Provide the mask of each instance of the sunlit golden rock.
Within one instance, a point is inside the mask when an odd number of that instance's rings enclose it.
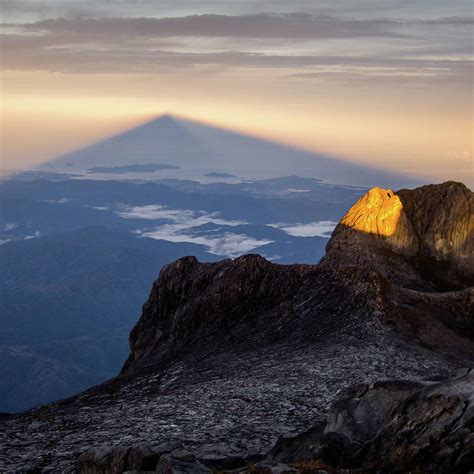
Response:
[[[344,216],[334,231],[331,246],[342,248],[353,248],[354,253],[369,252],[369,248],[374,246],[389,249],[395,252],[411,256],[417,251],[417,238],[407,217],[400,197],[394,191],[377,187],[368,191]]]
[[[398,196],[391,190],[376,187],[372,189],[359,200],[347,213],[341,221],[342,225],[362,232],[384,236],[392,236],[395,232],[402,212],[403,206]]]

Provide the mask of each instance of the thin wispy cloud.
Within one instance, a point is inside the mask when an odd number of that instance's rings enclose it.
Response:
[[[298,69],[298,71],[281,77],[304,78],[313,78],[342,81],[356,79],[368,79],[384,81],[395,78],[401,81],[417,78],[423,78],[435,82],[450,80],[458,82],[470,82],[472,75],[472,62],[468,60],[396,59],[330,56],[268,55],[264,54],[229,51],[217,53],[185,53],[176,51],[123,49],[119,51],[113,50],[94,50],[72,51],[68,48],[56,49],[38,49],[34,39],[30,39],[32,47],[22,47],[20,51],[11,46],[1,61],[6,69],[26,70],[30,69],[69,73],[124,73],[124,62],[127,66],[126,73],[164,73],[186,68],[194,68],[194,73],[198,73],[197,67],[205,68],[218,66],[223,67],[282,69]],[[106,57],[107,61],[100,60]]]
[[[265,239],[257,239],[246,235],[225,231],[220,233],[220,229],[216,229],[211,233],[204,234],[194,230],[206,224],[213,224],[227,226],[239,226],[246,222],[221,219],[217,213],[210,214],[203,211],[172,209],[158,205],[147,205],[134,207],[118,212],[121,217],[129,219],[139,219],[147,221],[168,221],[152,228],[134,231],[139,235],[155,239],[181,243],[192,243],[204,246],[209,253],[220,256],[235,257],[273,241]]]
[[[277,228],[284,231],[289,235],[297,237],[314,237],[316,236],[321,237],[328,238],[334,229],[338,222],[330,221],[313,221],[315,222],[295,224],[282,223],[270,224],[270,226]]]
[[[201,245],[205,247],[208,252],[215,255],[229,257],[233,258],[246,253],[264,245],[271,243],[271,240],[253,238],[244,234],[236,234],[228,232],[214,236],[204,236],[200,235],[196,236],[191,234],[180,233],[168,226],[161,226],[155,230],[142,232],[143,236],[155,239],[173,242],[190,243]]]
[[[63,197],[63,198],[56,200],[44,200],[43,202],[50,204],[65,204],[71,202],[71,199],[69,198]]]
[[[204,211],[195,211],[184,209],[171,209],[165,206],[159,205],[146,205],[133,207],[117,212],[121,217],[131,219],[158,220],[168,220],[173,222],[177,229],[180,227],[183,229],[199,226],[204,224],[211,223],[218,225],[237,226],[247,223],[243,221],[226,220],[219,217],[219,213],[214,213],[210,214]]]
[[[353,19],[313,13],[296,13],[274,14],[260,13],[236,16],[211,14],[161,18],[57,18],[7,26],[1,38],[2,68],[12,70],[43,70],[66,73],[165,73],[192,67],[194,74],[214,68],[263,68],[279,70],[285,69],[284,77],[340,81],[364,78],[381,82],[396,78],[402,82],[420,78],[432,83],[451,80],[457,83],[468,82],[472,77],[472,63],[470,58],[472,17],[445,17],[434,19]],[[334,41],[347,42],[352,54],[344,54]]]
[[[242,15],[271,12],[284,13],[298,12],[354,15],[366,17],[399,18],[423,18],[428,19],[445,16],[462,16],[472,9],[472,2],[468,0],[454,0],[447,2],[443,0],[415,0],[411,1],[401,0],[392,0],[388,3],[377,0],[317,0],[294,0],[290,3],[286,0],[250,0],[243,2],[237,2],[233,0],[208,1],[184,0],[135,0],[133,2],[119,1],[75,0],[2,0],[1,6],[3,15],[9,19],[69,17],[67,18],[88,17],[129,17],[138,16],[161,17],[179,17],[205,13]]]
[[[34,234],[28,235],[24,237],[24,240],[29,240],[37,238],[39,238],[41,234],[40,231],[35,231]]]
[[[156,37],[178,37],[182,36],[205,37],[269,38],[300,39],[374,37],[405,37],[405,35],[396,31],[401,22],[390,20],[357,20],[336,18],[331,16],[305,13],[279,14],[262,14],[235,16],[211,14],[172,18],[108,18],[48,19],[29,24],[20,25],[26,31],[65,35],[69,37],[79,34],[90,37],[125,36],[131,38]]]

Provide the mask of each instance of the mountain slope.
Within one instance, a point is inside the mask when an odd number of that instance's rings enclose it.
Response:
[[[0,265],[2,272],[0,287],[0,411],[17,411],[71,395],[103,381],[117,374],[127,354],[127,335],[138,317],[139,309],[147,293],[147,287],[160,267],[187,252],[198,252],[206,259],[213,259],[197,246],[190,244],[179,244],[136,237],[128,232],[97,227],[89,227],[72,232],[23,241],[11,242],[0,247]]]
[[[241,466],[270,449],[278,437],[307,430],[324,420],[330,403],[338,391],[356,383],[371,384],[380,379],[432,380],[454,375],[460,367],[474,367],[473,321],[474,307],[471,275],[465,273],[432,283],[419,263],[456,267],[461,255],[474,256],[469,226],[453,249],[450,238],[459,222],[471,222],[473,193],[459,183],[446,183],[427,190],[400,191],[373,190],[347,213],[329,243],[326,258],[318,265],[275,265],[254,254],[216,263],[201,263],[189,256],[163,268],[130,338],[131,353],[119,377],[73,398],[2,420],[0,437],[6,460],[0,467],[5,470],[24,465],[26,458],[34,467],[64,469],[73,466],[80,451],[90,447],[124,446],[112,452],[125,462],[132,444],[179,441],[205,465],[220,468],[238,457]],[[434,225],[432,210],[438,194],[450,200]],[[388,229],[387,215],[397,217],[397,227]],[[436,238],[435,254],[427,243],[437,234],[447,238]],[[463,407],[462,394],[452,391],[453,400]],[[108,459],[109,451],[102,451],[95,458]],[[418,228],[428,229],[421,237],[415,233]],[[403,239],[396,233],[400,221]],[[174,462],[169,456],[162,459],[167,464]],[[415,417],[421,412],[408,410]],[[383,452],[393,453],[386,445]]]
[[[256,346],[257,341],[270,343],[293,336],[294,340],[309,339],[318,332],[328,335],[343,328],[354,315],[366,313],[382,322],[390,322],[409,335],[419,325],[416,335],[427,345],[449,351],[449,344],[458,341],[457,350],[471,356],[474,352],[471,341],[464,337],[474,337],[474,319],[468,309],[473,309],[472,294],[474,259],[474,197],[472,192],[458,182],[404,191],[397,194],[390,190],[373,189],[349,210],[335,230],[327,246],[328,252],[319,266],[277,266],[258,256],[245,256],[235,260],[203,265],[190,256],[163,269],[144,308],[142,317],[131,333],[131,355],[125,367],[125,373],[137,367],[151,365],[175,358],[186,350],[193,352],[205,342],[209,352],[224,350],[227,344]],[[429,324],[431,328],[428,334],[422,332]],[[321,319],[320,312],[331,315]],[[436,276],[448,268],[442,278]],[[425,212],[413,212],[414,208]],[[338,320],[341,314],[345,321]]]

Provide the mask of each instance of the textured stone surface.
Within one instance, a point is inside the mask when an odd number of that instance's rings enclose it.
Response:
[[[275,463],[280,462],[296,465],[309,461],[317,461],[334,469],[366,469],[385,472],[469,472],[474,465],[474,371],[468,369],[464,374],[440,383],[411,383],[394,381],[357,385],[341,392],[330,408],[327,422],[293,439],[281,439],[268,455],[267,462]]]
[[[430,185],[411,190],[402,190],[396,193],[391,190],[374,188],[361,198],[346,214],[336,228],[328,245],[328,257],[358,264],[376,266],[379,272],[406,287],[446,290],[472,286],[474,279],[474,194],[461,183],[449,182],[438,185]]]
[[[156,472],[163,474],[186,474],[211,473],[213,471],[194,459],[191,453],[183,459],[182,457],[173,453],[161,456],[156,468]]]
[[[122,465],[121,449],[125,449],[126,464],[132,448],[142,443],[149,446],[177,440],[197,458],[194,462],[176,459],[167,453],[160,469],[174,469],[177,463],[188,463],[186,469],[202,468],[194,464],[241,469],[240,462],[254,462],[271,448],[279,437],[305,431],[326,419],[327,407],[339,391],[355,384],[369,384],[386,379],[418,380],[443,378],[454,374],[458,368],[474,366],[474,304],[469,272],[462,272],[463,252],[471,253],[463,236],[450,252],[446,242],[434,253],[419,246],[418,230],[415,250],[408,256],[386,244],[389,237],[338,226],[329,244],[327,257],[320,265],[275,265],[254,254],[211,264],[202,264],[190,256],[164,268],[143,308],[143,315],[131,335],[131,354],[120,376],[75,397],[17,415],[0,418],[0,471],[28,468],[72,470],[81,454],[92,447],[101,451],[81,457],[81,465]],[[357,430],[343,417],[328,420],[337,432],[320,434],[326,438],[324,460],[339,457],[350,460],[361,444],[386,425],[385,411],[366,420],[374,405],[393,398],[381,387],[373,401],[368,394],[362,402],[352,400],[340,413],[351,413],[357,418]],[[426,191],[404,191],[397,194],[404,207],[399,217],[418,229],[414,217],[417,207],[409,203],[416,199],[428,213],[432,206],[424,201],[431,195],[460,200],[443,210],[438,224],[449,227],[470,218],[470,207],[462,204],[467,191],[462,185],[447,183]],[[427,277],[424,268],[440,269],[440,261],[453,269],[444,279]],[[397,382],[397,394],[419,389],[416,383]],[[374,204],[395,199],[377,189]],[[385,230],[391,217],[390,206],[383,211]],[[458,235],[459,231],[445,229],[441,235]],[[390,450],[381,445],[380,449],[390,457]],[[428,234],[437,235],[433,227]]]
[[[159,461],[162,456],[171,453],[177,453],[179,456],[179,451],[183,451],[181,443],[175,442],[169,442],[156,445],[142,444],[130,447],[94,449],[90,449],[84,452],[79,458],[76,469],[79,474],[92,474],[96,472],[111,473],[129,471],[143,472],[155,470]],[[190,461],[194,461],[195,457],[191,457]],[[192,453],[187,453],[192,456]]]
[[[381,237],[381,238],[394,236],[401,231],[401,227],[406,224],[404,221],[403,205],[399,197],[394,191],[387,189],[373,188],[362,197],[347,213],[340,222],[341,226],[351,229],[355,231]],[[406,246],[409,253],[411,247],[410,242]]]

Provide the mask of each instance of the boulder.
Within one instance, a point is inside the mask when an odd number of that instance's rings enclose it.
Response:
[[[292,466],[311,461],[336,469],[365,469],[386,472],[454,472],[458,473],[469,472],[474,464],[474,371],[469,369],[457,377],[440,382],[413,383],[404,381],[391,381],[355,386],[341,392],[331,406],[326,424],[321,424],[291,440],[280,439],[267,456],[267,462],[276,463],[283,461]]]

